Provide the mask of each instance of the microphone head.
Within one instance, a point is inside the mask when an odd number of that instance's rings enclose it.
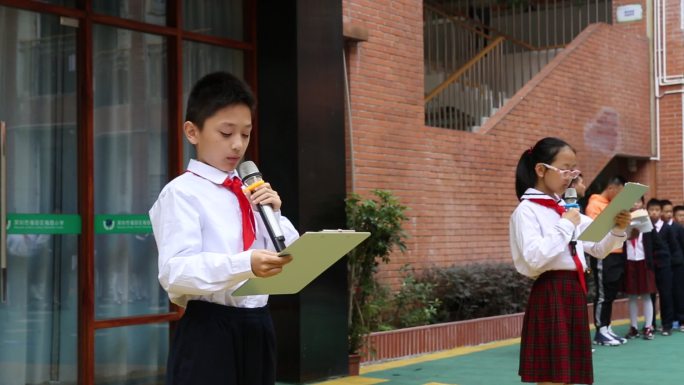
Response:
[[[577,196],[577,192],[575,188],[567,188],[564,195],[564,199],[566,203],[570,204],[574,204],[576,203],[578,198]]]
[[[237,171],[239,175],[243,180],[256,175],[261,175],[255,163],[251,161],[243,161],[238,167]]]

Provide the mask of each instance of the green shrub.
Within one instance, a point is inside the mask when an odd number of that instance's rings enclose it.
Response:
[[[441,303],[439,299],[434,296],[434,284],[416,279],[413,268],[407,264],[400,269],[403,276],[401,287],[396,293],[392,293],[387,286],[378,284],[369,299],[369,329],[373,331],[384,331],[416,326],[428,325],[435,322],[437,313]]]
[[[375,274],[380,263],[389,263],[392,250],[397,249],[403,253],[406,249],[404,241],[407,236],[402,227],[403,223],[407,218],[404,213],[406,207],[400,204],[391,192],[382,190],[373,190],[374,198],[370,199],[362,199],[358,194],[351,194],[345,201],[348,228],[353,230],[370,232],[370,236],[348,254],[348,344],[349,353],[357,353],[363,344],[366,336],[371,331],[371,327],[381,310],[372,306],[373,297],[378,295],[378,285],[375,279]]]
[[[438,298],[441,302],[435,317],[435,322],[447,322],[522,312],[525,308],[533,280],[520,275],[511,263],[478,263],[445,268],[432,268],[425,271],[418,281],[433,286],[433,298]]]
[[[441,303],[440,299],[435,296],[435,284],[427,281],[420,281],[415,278],[413,268],[406,264],[401,270],[404,276],[400,290],[396,295],[393,302],[395,315],[393,324],[399,327],[409,327],[429,324],[435,322],[437,313]]]

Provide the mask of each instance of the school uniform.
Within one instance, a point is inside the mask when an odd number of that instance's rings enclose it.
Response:
[[[510,219],[510,244],[514,264],[518,272],[535,280],[529,298],[523,322],[520,357],[519,374],[523,382],[547,382],[585,384],[594,383],[586,298],[586,287],[582,285],[586,268],[585,251],[599,258],[603,258],[612,250],[622,246],[626,234],[611,231],[598,243],[577,241],[575,248],[576,256],[571,253],[570,242],[578,236],[593,220],[581,214],[581,222],[577,229],[571,221],[561,218],[559,211],[548,206],[564,201],[531,188],[526,191]]]
[[[662,252],[656,254],[654,259],[656,270],[655,268],[656,283],[659,300],[661,323],[662,329],[669,332],[672,328],[674,317],[673,281],[672,268],[672,259],[678,260],[682,258],[682,253],[676,240],[672,228],[661,220],[659,220],[653,225],[665,247]],[[654,311],[653,325],[655,325],[655,316],[656,312]],[[655,305],[655,293],[652,298]]]
[[[251,268],[252,249],[275,249],[260,216],[249,213],[248,218],[255,234],[253,242],[246,251],[244,245],[242,212],[237,194],[222,185],[226,181],[238,177],[234,170],[227,173],[199,161],[191,160],[187,172],[179,176],[166,185],[149,212],[158,251],[159,282],[167,292],[172,302],[186,309],[173,336],[167,368],[167,385],[209,384],[234,385],[275,384],[275,340],[273,326],[267,307],[268,295],[233,297],[232,292],[248,279],[256,277]],[[298,237],[298,233],[287,218],[275,211],[288,245]]]
[[[653,262],[654,248],[663,246],[657,246],[653,243],[659,242],[652,232],[640,233],[636,238],[628,240],[624,243],[623,249],[626,256],[625,275],[622,292],[629,295],[638,295],[655,293],[657,290],[655,281],[654,264]]]
[[[668,224],[671,226],[673,234],[681,252],[680,254],[674,254],[671,260],[672,278],[673,301],[674,313],[674,319],[679,321],[680,325],[684,325],[684,226],[672,220]]]

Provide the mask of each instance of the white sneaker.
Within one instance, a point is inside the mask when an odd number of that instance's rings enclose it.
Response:
[[[596,331],[593,343],[597,345],[610,346],[618,346],[622,344],[610,335],[608,331],[608,327],[602,327]]]
[[[608,334],[616,340],[622,344],[628,343],[626,342],[629,341],[625,338],[619,336],[615,333],[613,331],[610,325],[607,328]]]

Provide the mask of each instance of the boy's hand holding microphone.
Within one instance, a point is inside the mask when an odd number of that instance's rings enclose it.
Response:
[[[265,182],[256,165],[250,161],[244,161],[238,168],[238,172],[245,184],[243,191],[252,204],[258,211],[267,229],[269,236],[277,251],[273,251],[260,249],[252,251],[251,264],[252,270],[257,277],[268,277],[273,276],[279,273],[283,270],[283,266],[291,262],[293,258],[291,255],[281,255],[278,253],[286,247],[284,236],[278,220],[273,212],[280,209],[282,202],[277,192],[271,188],[270,184]]]

